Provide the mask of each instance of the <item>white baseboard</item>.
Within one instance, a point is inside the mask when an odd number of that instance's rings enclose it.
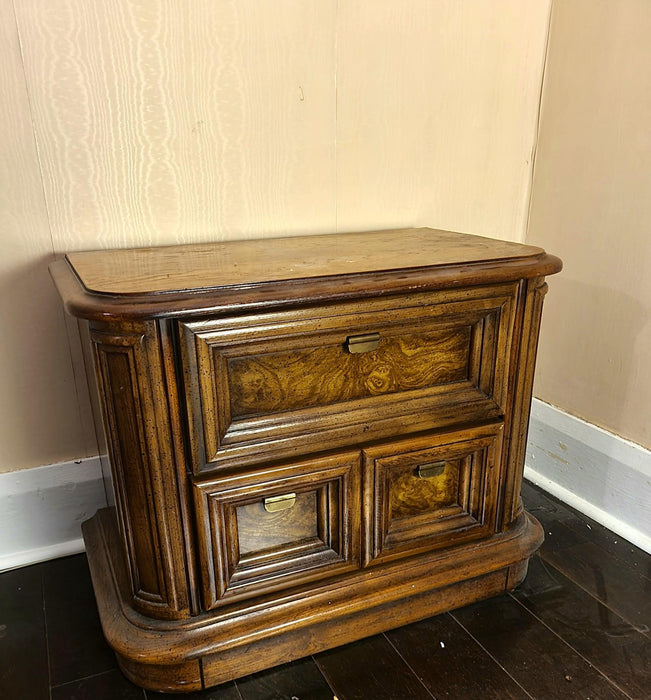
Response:
[[[0,571],[19,567],[84,551],[80,524],[107,504],[99,457],[69,462],[0,474]]]
[[[533,399],[526,458],[525,477],[564,502],[651,554],[651,451],[584,421],[544,402]]]

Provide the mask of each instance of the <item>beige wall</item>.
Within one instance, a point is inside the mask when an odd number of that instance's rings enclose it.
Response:
[[[540,398],[643,445],[651,448],[651,4],[648,0],[554,0],[528,241],[541,245],[564,259],[564,273],[555,279],[546,303],[535,392]]]
[[[0,0],[1,211],[0,310],[4,333],[0,353],[0,472],[80,457],[96,452],[75,334],[67,330],[45,266],[53,254],[71,250],[427,224],[520,241],[524,234],[550,0],[285,0],[103,1],[97,0],[15,0]]]

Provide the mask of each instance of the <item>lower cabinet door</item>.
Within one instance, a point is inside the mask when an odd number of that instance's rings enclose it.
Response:
[[[199,532],[199,550],[205,609],[212,609],[223,603],[255,595],[262,595],[357,569],[360,565],[360,452],[356,450],[322,458],[293,463],[289,466],[263,467],[249,473],[195,483],[194,490]]]
[[[365,537],[363,559],[365,566],[455,545],[492,535],[495,531],[502,432],[502,424],[494,424],[461,431],[427,436],[363,449]]]

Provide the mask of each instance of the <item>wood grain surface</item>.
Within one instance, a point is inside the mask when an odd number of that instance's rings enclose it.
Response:
[[[179,325],[179,340],[186,379],[186,401],[195,473],[296,455],[296,450],[325,450],[358,443],[361,435],[369,441],[472,421],[499,420],[505,409],[509,355],[514,329],[514,302],[519,286],[506,284],[442,290],[430,293],[386,297],[261,314],[215,315]],[[377,331],[381,337],[376,350],[358,355],[344,351],[347,336]]]
[[[239,551],[241,555],[302,540],[312,539],[318,537],[316,490],[296,494],[294,505],[287,509],[275,512],[267,512],[262,501],[239,506],[236,509],[236,516]]]
[[[536,247],[465,234],[423,228],[371,232],[297,237],[151,248],[68,253],[67,258],[87,291],[108,294],[145,294],[254,284],[273,281],[312,278],[380,271],[531,258],[542,255],[544,251]]]
[[[415,687],[415,678],[435,697],[468,700],[528,700],[539,696],[538,657],[529,657],[530,674],[521,674],[519,686],[507,672],[450,614],[442,614],[385,633],[390,644],[361,643],[291,663],[283,663],[285,649],[275,650],[281,666],[223,684],[197,696],[217,700],[255,700],[296,697],[314,700],[356,700],[394,688],[402,700],[403,694],[397,675],[405,688]],[[0,616],[9,623],[3,643],[5,664],[0,675],[0,694],[4,698],[48,698],[48,684],[53,700],[67,700],[71,697],[152,700],[159,697],[153,692],[145,692],[131,684],[118,672],[114,655],[104,642],[84,554],[0,574]],[[526,608],[524,626],[544,624],[543,633],[549,628],[566,644],[543,650],[560,669],[577,653],[620,690],[622,698],[646,698],[651,682],[651,645],[648,638],[610,610],[607,590],[602,590],[597,598],[568,579],[541,557],[531,558],[527,578],[511,596]],[[546,516],[545,531],[554,531],[558,525],[577,526],[576,535],[601,544],[591,567],[596,576],[603,560],[616,551],[621,574],[648,572],[651,557],[605,528],[552,500],[525,482],[523,494],[527,508]],[[567,700],[584,697],[581,686],[565,679],[561,688]],[[513,625],[511,637],[502,636],[501,647],[518,647],[521,629]],[[490,647],[492,629],[498,636],[504,631],[488,614],[485,618]],[[246,665],[259,656],[251,652],[241,659]],[[551,546],[567,546],[551,537]],[[214,667],[219,668],[219,656],[215,658]]]
[[[389,475],[389,506],[391,517],[396,519],[428,513],[440,512],[445,506],[454,506],[458,504],[460,492],[459,485],[461,473],[461,464],[460,460],[443,461],[443,472],[435,478],[419,478],[415,469],[412,465],[391,471]]]
[[[360,489],[359,451],[350,451],[330,456],[310,459],[271,468],[247,471],[235,476],[194,482],[195,499],[200,535],[197,542],[203,591],[204,610],[216,609],[223,603],[286,590],[325,578],[359,569],[360,523],[359,497]],[[296,493],[296,504],[286,510],[269,514],[263,507],[264,498]]]
[[[395,559],[491,535],[495,530],[495,519],[498,503],[498,478],[502,438],[501,423],[455,432],[410,438],[364,449],[364,511],[367,524],[364,554],[366,564]],[[429,478],[419,477],[419,467],[441,461],[445,467],[439,475]]]
[[[316,347],[234,359],[228,362],[228,376],[231,414],[234,418],[317,406],[416,389],[462,380],[468,378],[469,343],[472,327],[468,326],[452,330],[424,333],[415,332],[401,337],[381,338],[378,350],[360,354],[352,354],[346,351],[343,344],[331,345],[315,340]]]

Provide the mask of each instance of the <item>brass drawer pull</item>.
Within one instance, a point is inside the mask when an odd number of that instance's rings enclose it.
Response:
[[[356,354],[363,353],[375,350],[379,346],[380,337],[380,333],[372,333],[347,337],[345,345],[349,353]]]
[[[263,502],[264,507],[267,512],[276,512],[288,509],[294,506],[296,499],[296,493],[291,493],[273,497],[265,498]]]
[[[440,476],[445,471],[446,463],[445,461],[441,461],[418,466],[416,471],[418,477],[426,479]]]

